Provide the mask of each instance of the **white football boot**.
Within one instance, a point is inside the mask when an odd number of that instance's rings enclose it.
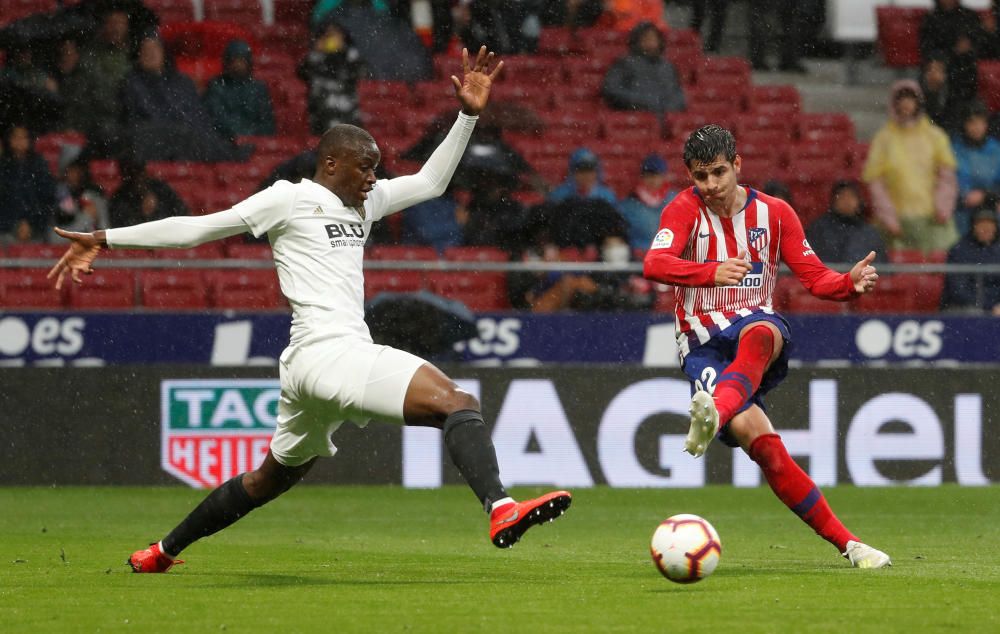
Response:
[[[690,427],[684,445],[684,450],[695,457],[703,456],[719,429],[719,415],[711,395],[707,392],[699,390],[693,395],[689,409],[690,415]]]
[[[867,545],[856,541],[848,541],[844,555],[851,563],[855,568],[870,569],[874,569],[886,567],[890,567],[892,564],[889,556],[885,553]]]

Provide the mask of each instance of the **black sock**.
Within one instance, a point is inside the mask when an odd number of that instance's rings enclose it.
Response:
[[[500,480],[495,448],[481,414],[474,410],[461,410],[451,414],[446,420],[443,427],[444,440],[452,460],[483,505],[488,513],[493,502],[508,496]]]
[[[227,481],[212,492],[175,528],[162,540],[162,549],[171,556],[175,556],[192,543],[201,538],[216,533],[232,524],[260,505],[252,500],[243,485],[242,474]]]

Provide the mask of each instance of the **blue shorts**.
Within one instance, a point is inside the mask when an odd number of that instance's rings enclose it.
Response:
[[[751,323],[763,321],[774,324],[782,336],[784,343],[781,353],[762,378],[760,386],[750,399],[737,413],[744,411],[754,404],[767,411],[762,396],[781,383],[787,375],[788,367],[788,352],[792,344],[789,325],[779,314],[755,313],[732,322],[730,326],[713,337],[707,342],[690,351],[684,358],[683,370],[691,382],[692,396],[698,388],[713,394],[718,378],[735,358],[741,331]],[[729,447],[738,447],[738,443],[729,433],[729,426],[724,426],[718,437]]]

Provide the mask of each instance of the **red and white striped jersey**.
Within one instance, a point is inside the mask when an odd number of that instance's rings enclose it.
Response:
[[[674,198],[663,210],[659,229],[645,258],[644,275],[648,279],[676,287],[676,328],[679,350],[682,358],[692,349],[706,342],[737,319],[759,312],[773,313],[772,298],[777,280],[779,263],[785,262],[810,292],[819,298],[843,301],[857,296],[848,274],[839,274],[824,265],[809,245],[797,214],[786,202],[747,187],[747,202],[742,210],[730,218],[720,217],[708,208],[694,187],[690,187]],[[736,256],[744,250],[752,267],[739,286],[716,287],[715,273],[719,263]]]

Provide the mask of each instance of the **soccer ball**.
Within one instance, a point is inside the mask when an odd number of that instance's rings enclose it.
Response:
[[[718,565],[721,555],[721,542],[715,529],[708,521],[696,515],[690,514],[679,514],[668,518],[659,525],[653,534],[650,546],[651,556],[658,569],[667,579],[679,583],[694,583],[710,575]]]

